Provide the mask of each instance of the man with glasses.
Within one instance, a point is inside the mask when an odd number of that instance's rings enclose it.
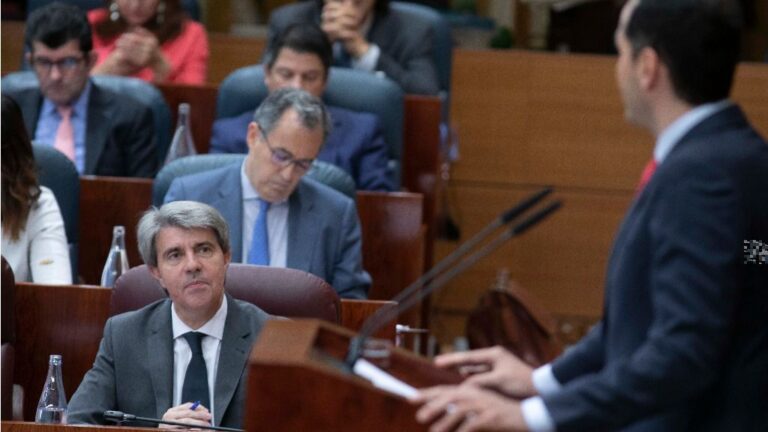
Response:
[[[91,30],[85,14],[77,7],[60,3],[53,3],[33,12],[27,22],[25,38],[28,59],[38,78],[39,86],[7,92],[20,104],[28,131],[37,144],[53,146],[71,159],[81,175],[153,177],[158,167],[154,128],[151,110],[137,101],[99,86],[88,78],[96,57],[92,52]]]
[[[354,202],[343,194],[304,176],[316,157],[327,134],[330,121],[325,107],[319,99],[302,90],[285,88],[272,92],[256,110],[247,131],[248,154],[244,162],[202,173],[181,177],[173,181],[164,201],[191,200],[207,203],[220,211],[229,223],[233,261],[261,265],[295,268],[317,275],[333,286],[342,298],[366,298],[371,280],[362,267],[361,232]]]

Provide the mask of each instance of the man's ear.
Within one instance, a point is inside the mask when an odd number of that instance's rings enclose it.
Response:
[[[166,288],[163,281],[158,268],[154,266],[148,264],[147,267],[152,275],[159,283],[164,289]]]
[[[653,49],[649,47],[644,47],[638,55],[636,60],[638,77],[638,82],[641,88],[647,91],[653,89],[658,85],[662,66],[658,53]]]
[[[86,55],[85,57],[87,69],[90,71],[95,65],[97,60],[97,55],[94,51],[89,51]]]
[[[248,124],[248,130],[246,139],[249,150],[253,150],[255,146],[257,140],[260,133],[260,129],[258,124],[253,121]]]

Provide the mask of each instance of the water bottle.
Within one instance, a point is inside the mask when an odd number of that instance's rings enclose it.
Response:
[[[112,241],[103,270],[101,277],[100,286],[112,288],[119,276],[126,272],[129,268],[127,253],[125,246],[125,230],[124,226],[115,226],[113,229],[113,237]]]
[[[50,355],[49,365],[49,369],[37,407],[35,419],[36,423],[43,423],[66,424],[67,420],[67,402],[62,379],[62,359],[61,355]]]
[[[169,149],[164,164],[166,165],[174,160],[184,157],[197,154],[191,132],[189,116],[190,114],[190,105],[187,103],[180,103],[178,109],[178,115],[177,126]]]

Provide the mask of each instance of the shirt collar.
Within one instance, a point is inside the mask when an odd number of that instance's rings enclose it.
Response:
[[[87,113],[87,106],[92,86],[91,79],[88,79],[84,89],[72,105],[73,110],[71,115],[74,117],[85,118],[85,114]],[[42,110],[49,115],[54,114],[58,115],[57,106],[52,101],[47,98],[44,98]]]
[[[258,193],[252,184],[246,173],[246,165],[247,157],[241,166],[240,174],[240,178],[242,191],[242,197],[244,201],[254,200],[260,197]],[[287,201],[286,199],[279,202],[270,204],[273,206],[281,204]]]
[[[211,319],[198,329],[193,329],[188,326],[181,320],[173,306],[171,306],[173,338],[175,339],[189,332],[197,331],[206,335],[222,340],[225,325],[228,307],[227,302],[227,296],[224,295],[220,307]]]
[[[654,150],[654,158],[657,163],[661,163],[684,136],[697,125],[707,118],[733,104],[730,100],[726,99],[716,102],[700,105],[688,111],[663,130],[661,134],[658,136]]]

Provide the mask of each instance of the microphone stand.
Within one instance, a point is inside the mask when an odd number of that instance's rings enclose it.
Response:
[[[143,417],[125,413],[118,411],[108,410],[103,413],[104,418],[115,422],[119,424],[130,421],[137,421],[151,423],[158,423],[185,427],[191,429],[198,429],[213,430],[227,432],[246,432],[242,429],[217,426],[207,426],[188,423]]]

